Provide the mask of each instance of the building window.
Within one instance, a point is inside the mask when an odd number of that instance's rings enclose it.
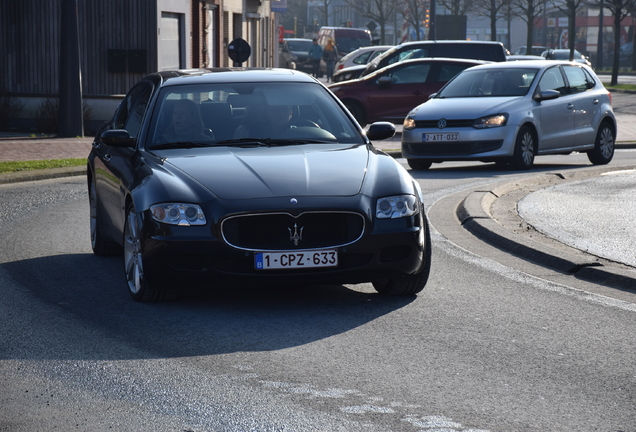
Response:
[[[163,11],[161,19],[161,60],[162,70],[166,70],[179,69],[184,67],[182,63],[182,28],[183,14],[167,13]]]

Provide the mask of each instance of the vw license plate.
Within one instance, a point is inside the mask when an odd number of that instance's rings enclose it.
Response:
[[[297,269],[306,268],[329,267],[334,267],[338,265],[338,259],[337,250],[316,250],[314,251],[292,251],[282,252],[260,253],[255,253],[255,267],[258,270],[273,269]]]
[[[459,133],[424,133],[423,136],[423,142],[442,142],[459,141]]]

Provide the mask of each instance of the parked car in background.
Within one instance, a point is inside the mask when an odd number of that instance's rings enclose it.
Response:
[[[384,45],[380,46],[372,46],[360,48],[344,56],[336,63],[333,78],[333,82],[339,82],[354,79],[359,77],[361,73],[366,67],[367,63],[383,53],[391,47],[390,45]]]
[[[554,60],[569,60],[570,56],[570,49],[551,49],[545,51],[541,54],[545,59]],[[588,58],[578,51],[574,49],[573,61],[581,63],[591,67],[591,63]]]
[[[619,48],[619,66],[626,66],[631,67],[633,64],[633,42],[628,42],[624,44]]]
[[[530,50],[527,49],[527,46],[520,46],[511,54],[514,55],[532,55],[541,56],[542,53],[548,49],[544,46],[532,46],[532,49]]]
[[[335,70],[341,70],[348,67],[365,65],[379,55],[383,53],[392,47],[391,45],[371,45],[373,46],[362,47],[357,49],[342,57],[335,65]]]
[[[284,39],[279,52],[279,67],[300,70],[308,73],[312,72],[313,68],[312,64],[308,60],[308,53],[313,43],[311,39],[297,38],[287,38],[289,39]]]
[[[536,155],[565,154],[584,151],[593,164],[608,164],[613,158],[617,126],[611,104],[611,96],[591,68],[580,63],[544,60],[494,63],[464,70],[428,101],[413,109],[404,120],[402,138],[402,153],[412,169],[428,169],[432,163],[457,160],[510,163],[514,169],[531,169]]]
[[[127,93],[114,116],[98,134],[88,158],[87,181],[90,209],[91,246],[95,255],[123,255],[122,263],[128,292],[136,301],[157,301],[171,298],[191,287],[211,289],[220,285],[230,289],[239,281],[258,283],[334,284],[371,282],[378,293],[389,295],[414,295],[426,286],[431,264],[431,240],[421,189],[406,169],[392,157],[375,149],[370,140],[387,139],[395,134],[395,127],[388,123],[373,124],[365,133],[335,96],[313,77],[288,69],[236,69],[220,68],[157,72],[144,78]]]
[[[501,42],[487,41],[448,40],[444,41],[417,41],[404,43],[396,46],[390,49],[367,64],[366,70],[360,75],[363,77],[379,69],[408,58],[442,57],[449,58],[460,58],[500,62],[506,61],[507,50]]]
[[[426,101],[430,94],[437,92],[444,84],[464,69],[480,64],[487,63],[479,60],[435,58],[425,58],[400,61],[359,79],[332,84],[328,87],[345,105],[361,125],[378,121],[388,121],[398,124],[402,123],[405,117],[412,108]]]
[[[354,79],[359,78],[362,72],[366,69],[366,65],[359,66],[353,66],[339,70],[335,70],[333,77],[333,82],[335,83]]]
[[[518,61],[537,60],[545,60],[545,58],[539,55],[510,55],[506,57],[508,61]]]

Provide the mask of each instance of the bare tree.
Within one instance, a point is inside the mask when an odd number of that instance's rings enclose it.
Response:
[[[576,14],[581,7],[586,4],[584,0],[552,0],[553,5],[556,7],[568,17],[568,48],[570,51],[569,60],[572,61],[574,57],[575,43],[575,34]]]
[[[331,15],[330,6],[333,2],[335,0],[320,0],[315,2],[318,4],[317,8],[324,20],[322,25],[324,26],[328,26],[329,24],[329,16]]]
[[[362,17],[370,18],[378,24],[380,28],[380,43],[385,45],[385,30],[386,26],[394,16],[397,8],[398,0],[345,0],[346,4],[354,10]]]
[[[526,54],[532,54],[532,47],[534,43],[533,36],[534,25],[536,21],[543,13],[545,4],[543,0],[513,0],[512,5],[520,18],[527,23],[526,48]]]
[[[295,32],[294,37],[303,37],[306,30],[306,27],[312,23],[307,22],[307,0],[287,0],[287,10],[281,14],[280,24],[284,26],[285,29],[294,29]]]
[[[511,0],[475,0],[473,3],[473,9],[477,15],[489,18],[490,19],[491,41],[497,41],[497,28],[496,24],[497,20],[501,15],[500,11],[510,4]]]
[[[612,73],[610,85],[616,85],[617,83],[619,65],[620,57],[619,59],[620,45],[621,21],[636,9],[636,0],[603,0],[602,4],[599,0],[597,3],[601,7],[607,8],[611,13],[613,17],[614,43]]]
[[[437,0],[437,4],[446,8],[450,13],[450,15],[466,15],[472,10],[471,3],[467,0]]]
[[[401,3],[401,13],[405,21],[409,23],[415,30],[416,37],[419,39],[420,31],[423,21],[425,17],[426,7],[430,2],[427,0],[403,0]]]

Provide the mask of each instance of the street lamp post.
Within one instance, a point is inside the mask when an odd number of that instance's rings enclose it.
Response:
[[[435,32],[436,26],[436,0],[430,0],[430,7],[429,32],[428,39],[431,40],[436,40],[436,30]]]

